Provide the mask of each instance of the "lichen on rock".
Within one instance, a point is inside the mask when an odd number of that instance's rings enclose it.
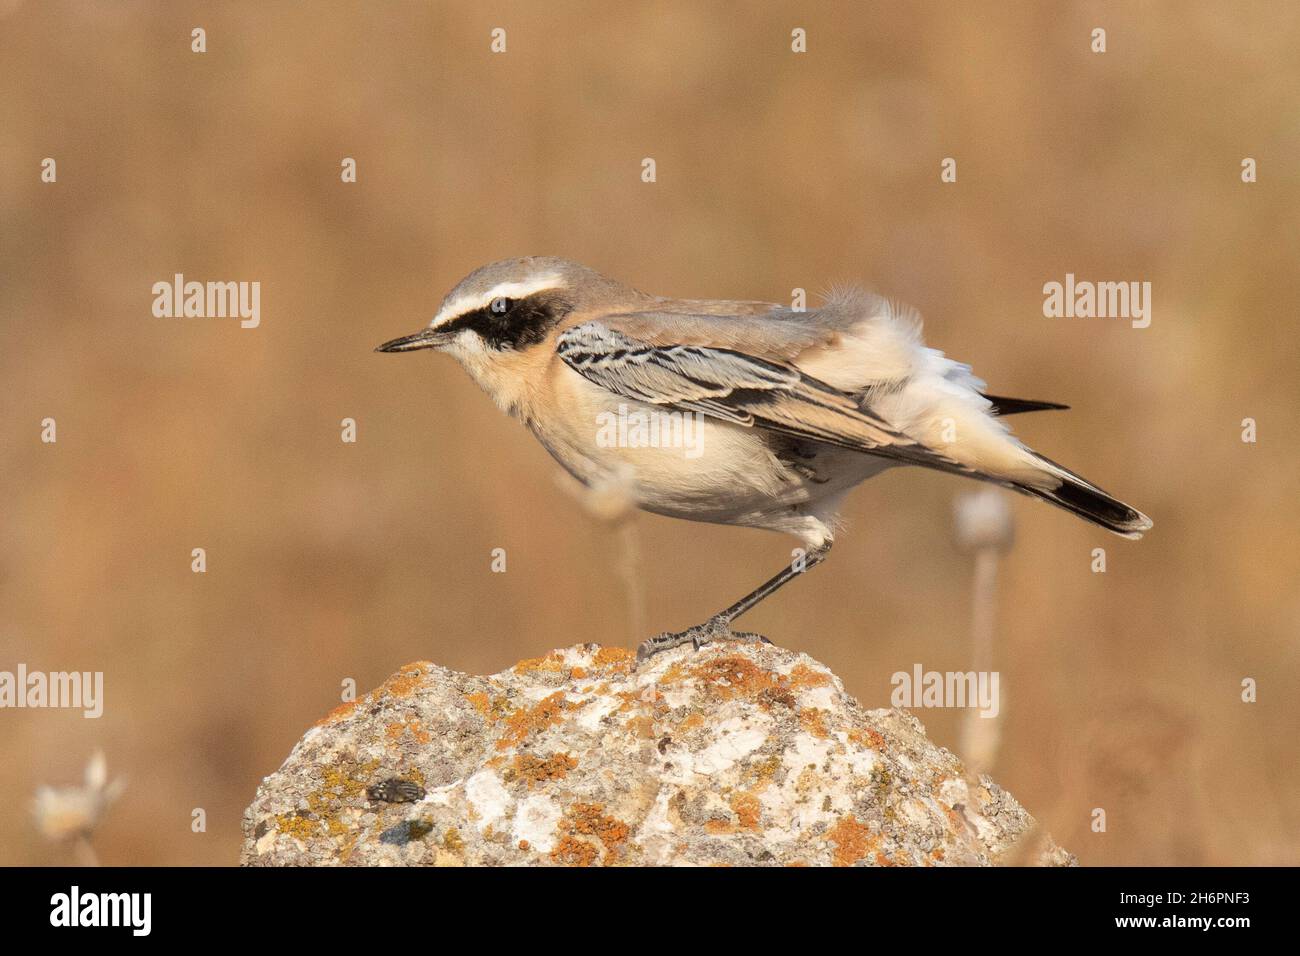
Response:
[[[917,718],[901,710],[864,710],[828,669],[804,655],[764,644],[718,642],[696,651],[689,646],[658,655],[637,669],[631,651],[588,644],[559,650],[487,678],[460,674],[424,661],[408,665],[371,693],[330,713],[301,739],[280,769],[263,781],[245,814],[242,862],[247,865],[984,865],[1002,862],[1073,863],[1073,858],[1036,830],[1028,813],[989,778],[971,776],[954,755],[930,742]]]

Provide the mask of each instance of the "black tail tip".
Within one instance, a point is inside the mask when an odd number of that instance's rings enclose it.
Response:
[[[1044,498],[1078,515],[1119,535],[1136,540],[1153,527],[1151,519],[1136,509],[1091,486],[1066,480],[1056,489],[1041,493]]]
[[[983,394],[984,398],[992,403],[991,411],[996,415],[1001,416],[1044,410],[1068,410],[1070,406],[1054,402],[1013,398],[988,394]]]

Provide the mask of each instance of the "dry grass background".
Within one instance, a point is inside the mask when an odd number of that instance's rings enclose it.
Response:
[[[1111,538],[1055,510],[1017,497],[1018,544],[1002,564],[998,639],[1006,724],[996,776],[1086,863],[1300,863],[1297,473],[1300,7],[1274,3],[880,4],[43,3],[0,0],[0,666],[105,671],[107,706],[98,722],[58,711],[0,711],[0,864],[65,861],[35,833],[26,806],[38,783],[74,781],[97,745],[130,784],[96,839],[104,863],[216,864],[236,859],[239,814],[307,725],[335,704],[344,677],[366,690],[413,658],[482,673],[578,640],[631,644],[615,538],[557,486],[550,458],[445,358],[376,356],[373,345],[424,325],[447,289],[475,265],[513,254],[565,254],[654,293],[788,300],[791,289],[859,278],[922,309],[930,343],[972,363],[998,392],[1069,401],[1074,411],[1017,419],[1024,438],[1151,513],[1157,529],[1139,544]],[[830,664],[868,707],[886,705],[894,670],[964,668],[971,564],[951,543],[951,497],[966,485],[946,476],[900,470],[857,491],[833,559],[745,622]],[[707,615],[777,569],[792,543],[769,534],[639,518],[650,628],[679,628]],[[262,281],[262,326],[152,318],[150,285],[179,271],[190,278]],[[1154,324],[1043,318],[1042,283],[1065,276],[1153,282]],[[958,714],[920,712],[938,742],[957,745]],[[508,28],[508,54],[487,52],[491,27]],[[1239,703],[1242,677],[1259,679],[1260,703]],[[339,183],[341,157],[358,158],[359,183]],[[958,158],[959,183],[939,183],[941,157]],[[37,441],[42,417],[58,419],[58,445]],[[1106,26],[1110,52],[1090,54],[1088,32]],[[491,548],[508,549],[509,573],[488,573]],[[791,27],[808,29],[809,53],[789,53]],[[208,574],[190,573],[190,548],[208,548]],[[37,181],[44,156],[58,159],[58,185]],[[1241,157],[1259,160],[1260,182],[1240,183]],[[359,444],[339,442],[342,417],[358,419]],[[1107,808],[1109,832],[1088,832],[1091,808]],[[1245,416],[1259,419],[1258,445],[1239,441]],[[190,53],[189,30],[202,25],[210,52]],[[639,181],[643,156],[658,160],[658,184]],[[1089,572],[1094,546],[1108,549],[1108,573]],[[208,811],[208,833],[189,832],[193,807]]]

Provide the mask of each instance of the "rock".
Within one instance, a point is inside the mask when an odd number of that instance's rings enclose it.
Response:
[[[956,757],[930,742],[918,720],[902,710],[864,710],[826,667],[801,654],[767,645],[720,642],[696,651],[689,646],[661,654],[637,670],[630,651],[585,644],[519,663],[494,677],[470,677],[423,661],[405,667],[364,698],[337,708],[306,733],[280,768],[264,780],[244,816],[243,865],[604,865],[637,864],[905,865],[1072,864],[1074,859],[1037,831],[1027,811],[987,777],[972,780]]]

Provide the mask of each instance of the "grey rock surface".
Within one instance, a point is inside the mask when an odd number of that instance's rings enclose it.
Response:
[[[804,655],[768,645],[721,642],[696,651],[689,646],[659,655],[637,670],[630,651],[584,644],[520,663],[490,678],[456,673],[426,662],[409,664],[364,698],[337,708],[306,733],[280,768],[263,781],[244,816],[243,865],[988,865],[1001,863],[1069,865],[1075,860],[1037,829],[1026,810],[988,778],[971,776],[955,756],[930,742],[918,720],[902,710],[864,710],[828,669]]]

